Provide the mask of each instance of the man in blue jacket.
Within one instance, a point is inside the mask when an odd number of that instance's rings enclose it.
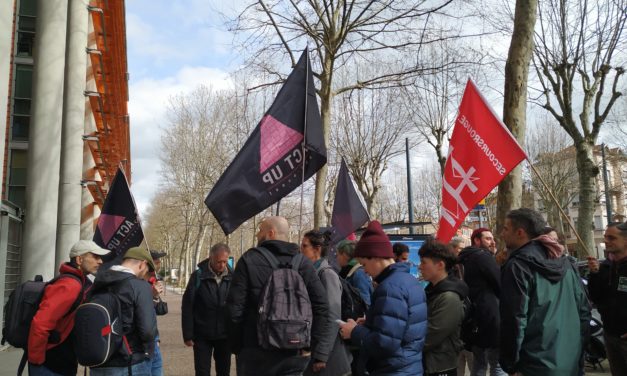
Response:
[[[422,354],[427,328],[427,310],[425,293],[419,282],[409,273],[410,269],[408,263],[395,263],[392,246],[378,221],[372,221],[357,244],[355,254],[364,269],[378,285],[371,297],[371,305],[366,315],[366,319],[356,322],[350,319],[339,327],[343,339],[350,339],[353,344],[360,347],[360,355],[365,358],[367,370],[371,376],[394,375],[423,375]]]

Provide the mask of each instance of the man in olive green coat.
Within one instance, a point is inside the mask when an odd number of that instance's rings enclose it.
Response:
[[[511,255],[502,269],[500,306],[501,324],[500,362],[502,369],[511,375],[542,376],[573,376],[581,373],[583,365],[583,343],[588,330],[590,315],[589,304],[576,271],[568,258],[564,256],[562,246],[545,235],[539,235],[546,224],[541,215],[534,210],[522,208],[508,212],[501,235]]]

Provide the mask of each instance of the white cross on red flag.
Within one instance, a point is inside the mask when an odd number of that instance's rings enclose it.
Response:
[[[441,216],[436,237],[441,242],[448,242],[455,234],[459,226],[473,207],[507,176],[510,171],[526,158],[526,154],[500,119],[496,116],[472,81],[469,78],[460,106],[450,143],[443,179]]]

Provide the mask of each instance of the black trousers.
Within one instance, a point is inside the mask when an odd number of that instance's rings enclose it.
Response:
[[[211,376],[211,363],[212,353],[216,368],[216,376],[230,376],[231,352],[226,339],[220,340],[211,340],[195,339],[193,348],[194,352],[194,356],[195,376]]]

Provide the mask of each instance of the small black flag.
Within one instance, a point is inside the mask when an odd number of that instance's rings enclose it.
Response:
[[[117,257],[123,255],[127,249],[140,245],[144,238],[136,207],[125,176],[122,170],[118,168],[116,175],[113,180],[103,206],[97,225],[93,240],[97,244],[102,248],[109,249],[112,253],[111,257]]]
[[[226,234],[231,233],[245,221],[273,204],[301,185],[303,181],[315,174],[326,162],[326,148],[323,137],[322,126],[307,50],[305,50],[275,99],[272,105],[261,120],[240,151],[219,179],[204,201]],[[305,169],[303,178],[303,161]]]
[[[331,222],[334,229],[333,243],[336,243],[345,238],[369,220],[369,215],[355,189],[345,162],[343,158],[342,161],[337,182]]]

